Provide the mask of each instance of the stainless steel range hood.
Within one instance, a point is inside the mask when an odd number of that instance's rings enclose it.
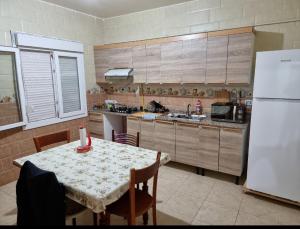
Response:
[[[121,68],[117,69],[111,69],[105,73],[105,80],[110,82],[123,81],[129,81],[133,79],[133,69],[131,68]]]

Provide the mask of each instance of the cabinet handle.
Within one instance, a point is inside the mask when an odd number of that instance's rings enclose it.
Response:
[[[196,124],[180,123],[177,123],[178,126],[188,127],[197,128],[200,126]]]
[[[167,121],[157,120],[156,119],[156,123],[164,124],[169,125],[174,125],[174,122]]]
[[[244,131],[241,129],[227,128],[223,128],[223,131],[229,132],[240,133],[240,134]]]
[[[127,119],[130,120],[135,120],[136,121],[140,119],[138,117],[128,116]]]
[[[221,128],[210,126],[199,126],[203,129],[212,130],[218,130]]]

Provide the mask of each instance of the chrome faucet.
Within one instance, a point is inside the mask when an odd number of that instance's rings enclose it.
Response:
[[[190,110],[191,104],[188,104],[187,109],[186,115],[189,117],[191,116]]]

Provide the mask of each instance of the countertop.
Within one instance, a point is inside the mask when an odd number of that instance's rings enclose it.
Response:
[[[242,129],[247,129],[249,126],[249,122],[247,122],[243,124],[236,123],[222,122],[212,121],[209,115],[206,119],[199,120],[175,118],[169,117],[165,114],[155,114],[158,115],[155,120],[174,121],[184,123],[189,123],[203,125],[221,127],[225,128]],[[130,114],[111,112],[107,110],[103,110],[99,109],[101,110],[90,110],[89,113],[94,114],[103,114],[116,115],[126,117],[133,117],[142,118],[144,114],[150,114],[152,113],[144,112],[138,112]]]

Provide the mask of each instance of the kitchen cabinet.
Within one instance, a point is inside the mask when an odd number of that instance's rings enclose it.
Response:
[[[89,113],[88,130],[93,137],[99,138],[103,139],[104,137],[103,117],[104,116],[100,113]]]
[[[140,135],[140,147],[147,149],[154,150],[155,150],[154,144],[155,144],[154,138],[154,134],[155,128],[154,121],[150,120],[141,120],[140,125],[141,130]]]
[[[187,40],[183,41],[182,48],[182,57],[181,64],[177,67],[181,69],[180,73],[182,77],[181,78],[181,83],[205,83],[206,68],[207,38],[200,38],[202,39],[197,39]]]
[[[182,79],[182,57],[183,46],[182,48],[183,42],[181,41],[177,41],[175,42],[171,42],[162,44],[161,47],[161,79],[162,83],[181,83]]]
[[[140,119],[135,117],[127,117],[127,133],[135,136],[138,134],[136,133],[141,131],[140,126]]]
[[[199,129],[199,143],[198,147],[199,151],[199,162],[198,166],[205,169],[209,169],[211,170],[218,171],[219,167],[219,148],[220,134],[220,130],[218,127],[204,126],[200,126]]]
[[[228,36],[219,36],[217,37],[210,37],[208,38],[207,47],[207,55],[206,76],[205,83],[208,84],[225,84],[227,75],[227,66],[228,44]]]
[[[168,153],[171,158],[171,160],[175,161],[175,123],[171,121],[158,121],[158,119],[155,123],[155,129],[154,133],[155,139],[155,150],[158,151]]]
[[[176,152],[175,161],[178,162],[194,166],[199,166],[199,126],[195,124],[181,123],[177,123],[176,126]]]
[[[220,133],[220,141],[219,164],[219,171],[236,176],[241,176],[243,171],[245,159],[245,150],[246,134],[246,130],[242,129],[221,128]]]
[[[109,67],[110,69],[119,68],[133,68],[132,61],[132,48],[113,48],[115,49],[110,49],[109,56]]]
[[[162,83],[161,78],[161,74],[160,70],[161,64],[161,48],[160,44],[156,44],[158,45],[146,45],[147,65],[147,78],[146,82],[149,83]]]
[[[95,59],[96,77],[97,84],[98,83],[105,83],[105,78],[104,74],[109,70],[109,63],[110,53],[110,49],[98,49],[94,51]]]
[[[132,52],[132,57],[134,72],[134,83],[143,84],[141,83],[146,83],[147,77],[147,57],[146,46],[144,45],[139,46],[133,47]]]
[[[229,84],[237,84],[235,83],[244,84],[250,84],[251,80],[252,68],[253,55],[254,45],[254,37],[255,37],[253,33],[244,33],[246,34],[241,34],[229,35],[228,52],[227,74],[227,78],[226,83]]]

